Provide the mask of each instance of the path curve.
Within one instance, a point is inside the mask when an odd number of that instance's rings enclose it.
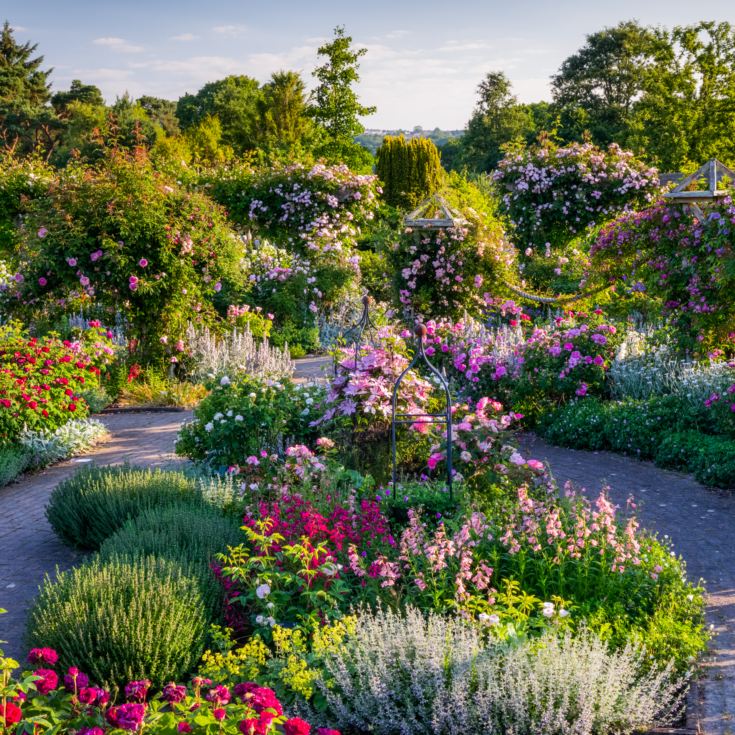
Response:
[[[706,488],[687,475],[661,469],[651,463],[608,452],[590,452],[550,446],[537,437],[528,434],[522,441],[524,456],[547,461],[559,485],[569,480],[595,494],[605,484],[609,484],[611,499],[623,508],[628,496],[633,495],[638,505],[638,515],[643,526],[671,539],[675,552],[685,559],[689,577],[694,580],[703,579],[707,589],[707,623],[713,626],[715,636],[695,695],[699,700],[689,713],[690,724],[692,715],[704,735],[731,735],[735,730],[735,498],[733,494]]]
[[[129,463],[149,467],[177,466],[184,462],[173,454],[175,441],[181,423],[191,416],[191,412],[161,413],[148,412],[111,414],[100,417],[110,432],[110,438],[88,455],[66,461],[0,489],[0,607],[9,611],[0,616],[0,639],[9,642],[2,646],[7,654],[17,658],[23,654],[22,642],[28,610],[46,574],[54,572],[56,565],[65,570],[81,560],[83,554],[66,546],[55,536],[45,516],[45,507],[53,489],[86,463],[101,466]]]

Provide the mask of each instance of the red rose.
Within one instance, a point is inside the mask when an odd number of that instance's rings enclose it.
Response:
[[[32,400],[27,403],[28,408],[33,409],[37,408],[38,403],[34,400]]]
[[[283,723],[283,727],[285,735],[309,735],[311,728],[309,724],[300,718],[294,717]]]
[[[71,402],[68,406],[68,410],[72,412],[76,411],[77,407],[76,404],[72,403]]]
[[[12,725],[18,723],[22,717],[22,713],[21,708],[11,702],[8,702],[4,705],[0,703],[0,721],[6,726]]]

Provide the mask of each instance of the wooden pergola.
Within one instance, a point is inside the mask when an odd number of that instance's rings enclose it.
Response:
[[[727,196],[731,196],[734,191],[730,188],[717,188],[724,178],[729,179],[735,186],[735,172],[717,159],[711,159],[692,174],[686,177],[671,191],[664,194],[664,198],[670,201],[686,205],[701,218],[705,216],[699,204],[711,203]],[[706,188],[702,189],[692,189],[692,186],[699,186],[704,181]]]
[[[439,194],[433,194],[425,200],[414,210],[404,218],[404,226],[421,230],[438,230],[458,227],[465,224],[465,220],[457,213],[450,209],[446,201]]]

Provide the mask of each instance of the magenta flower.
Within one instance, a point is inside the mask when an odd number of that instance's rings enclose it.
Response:
[[[34,671],[34,675],[41,678],[34,682],[36,688],[39,693],[43,695],[46,695],[58,687],[58,676],[54,670],[41,668]]]
[[[138,261],[138,265],[142,268],[143,268],[147,267],[148,263],[147,259],[143,258],[142,258]]]
[[[145,705],[140,703],[126,703],[110,708],[107,713],[106,717],[109,723],[114,727],[128,731],[134,732],[140,730],[145,716]]]
[[[77,263],[77,259],[73,257],[70,257],[66,259],[67,262],[70,267],[76,267]]]
[[[43,227],[41,227],[37,232],[37,236],[41,239],[45,238],[48,233],[48,232],[47,228]]]
[[[53,648],[34,648],[30,650],[27,658],[28,662],[35,665],[40,665],[44,664],[48,666],[51,666],[57,663],[58,659],[58,654]]]
[[[97,260],[101,259],[103,255],[103,251],[102,250],[98,250],[90,254],[90,258],[92,262],[96,262]]]
[[[76,694],[81,689],[89,686],[89,678],[76,667],[70,667],[64,677],[64,685],[67,690]]]
[[[106,690],[94,686],[90,687],[84,687],[79,690],[78,695],[80,702],[89,706],[95,705],[100,706],[107,704],[110,699],[110,694]]]
[[[170,703],[179,703],[186,697],[187,691],[185,686],[181,685],[177,685],[173,682],[165,685],[162,691],[161,698]]]
[[[219,685],[213,688],[206,694],[206,700],[212,702],[217,705],[226,705],[230,700],[231,695],[229,689],[223,685]]]
[[[129,699],[133,699],[141,701],[145,701],[149,689],[151,684],[150,680],[144,680],[132,681],[125,686],[125,696]]]
[[[83,287],[87,287],[90,283],[90,279],[88,277],[84,275],[80,277],[80,283]]]
[[[38,279],[38,283],[41,287],[45,287],[47,284],[47,279],[44,277],[39,277]]]

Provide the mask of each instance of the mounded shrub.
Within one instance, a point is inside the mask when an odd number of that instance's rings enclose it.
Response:
[[[185,574],[175,562],[150,557],[136,561],[112,558],[104,562],[97,558],[68,572],[60,572],[56,581],[47,578],[30,613],[26,636],[30,646],[54,648],[58,652],[60,667],[76,666],[94,681],[115,689],[132,680],[150,679],[154,687],[160,687],[166,682],[186,675],[198,661],[204,649],[208,618],[197,580]]]
[[[138,558],[148,556],[153,556],[177,562],[191,576],[197,578],[203,598],[208,609],[214,614],[222,600],[222,587],[215,577],[210,566],[216,554],[241,543],[240,523],[232,516],[228,517],[216,508],[202,508],[188,503],[146,510],[130,521],[103,543],[100,549],[100,557],[104,560],[114,557]]]
[[[186,502],[202,508],[207,504],[198,491],[196,482],[179,472],[137,468],[128,466],[103,468],[84,468],[55,488],[51,496],[46,515],[53,529],[64,542],[77,548],[97,550],[104,541],[129,521],[145,510],[180,504]]]
[[[15,446],[0,446],[0,487],[1,487],[11,482],[27,468],[29,461],[28,452],[23,447]]]

